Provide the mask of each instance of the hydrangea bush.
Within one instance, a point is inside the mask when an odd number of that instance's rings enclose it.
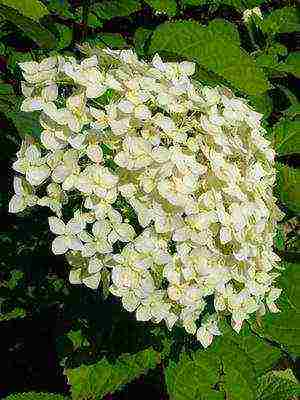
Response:
[[[195,335],[204,347],[210,346],[214,336],[222,334],[217,322],[224,316],[230,316],[232,328],[239,332],[245,320],[253,313],[264,314],[267,307],[270,312],[279,312],[275,302],[282,290],[272,286],[280,271],[279,258],[272,249],[277,221],[283,217],[272,194],[275,179],[274,152],[264,137],[265,131],[261,125],[261,115],[253,110],[246,101],[235,96],[228,88],[221,86],[210,88],[193,79],[195,64],[191,62],[163,62],[157,53],[150,62],[139,60],[133,50],[89,49],[89,57],[79,62],[73,57],[54,56],[39,62],[25,62],[20,64],[23,74],[22,91],[25,97],[21,109],[26,112],[40,111],[41,141],[35,143],[31,136],[25,138],[13,166],[17,174],[14,179],[15,194],[9,204],[10,212],[17,213],[36,205],[49,207],[55,216],[49,216],[49,228],[53,235],[52,250],[57,255],[65,254],[71,266],[69,276],[70,282],[97,289],[105,272],[110,276],[110,292],[121,299],[123,307],[140,321],[165,322],[168,329],[180,324],[188,334]]]

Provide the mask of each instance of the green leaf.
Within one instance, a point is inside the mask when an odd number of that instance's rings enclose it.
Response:
[[[212,6],[217,7],[224,5],[230,6],[242,11],[248,8],[249,9],[256,7],[263,3],[264,0],[182,0],[182,2],[183,6],[187,7],[188,6],[201,6],[208,5]]]
[[[88,38],[85,43],[89,43],[92,46],[100,48],[106,47],[107,46],[113,49],[121,49],[128,46],[125,40],[121,34],[113,33],[104,33],[102,34],[97,34],[97,36]]]
[[[150,53],[161,52],[173,53],[195,61],[207,69],[219,75],[231,83],[233,87],[251,95],[256,95],[264,92],[269,88],[269,84],[262,70],[258,68],[254,61],[244,50],[240,48],[238,39],[235,28],[232,24],[224,21],[213,21],[206,27],[191,21],[181,21],[177,22],[170,22],[160,25],[153,33],[150,49]]]
[[[296,153],[300,153],[300,120],[281,119],[273,128],[273,138],[272,143],[278,155],[286,155]]]
[[[300,386],[291,369],[287,369],[283,371],[271,371],[264,375],[259,379],[259,383],[257,389],[257,400],[290,400],[291,397],[300,395]]]
[[[54,25],[58,31],[59,37],[56,48],[59,49],[63,49],[67,47],[71,44],[73,37],[73,33],[72,29],[62,24],[57,23]]]
[[[99,3],[94,4],[91,8],[91,12],[92,12],[99,18],[103,20],[108,20],[114,17],[124,17],[129,15],[141,9],[140,1],[136,0],[106,0]]]
[[[284,204],[292,211],[296,213],[300,213],[300,193],[299,189],[300,181],[300,170],[287,166],[277,163],[277,184],[275,192],[276,194],[282,202]]]
[[[284,112],[284,114],[288,117],[293,118],[300,114],[300,101],[299,103],[293,104],[287,109]]]
[[[32,19],[36,21],[38,21],[44,16],[49,14],[49,12],[47,8],[41,1],[37,0],[0,0],[0,4],[8,7],[13,8],[19,12],[26,17]]]
[[[28,392],[26,393],[18,393],[12,394],[5,398],[4,400],[65,400],[68,398],[64,396],[59,394],[45,393],[32,392]]]
[[[24,309],[17,307],[12,310],[12,311],[5,313],[0,313],[0,322],[5,321],[7,321],[18,318],[23,318],[26,316],[26,312]]]
[[[77,330],[72,330],[67,333],[67,337],[71,340],[74,348],[74,350],[83,348],[84,347],[88,347],[90,344],[86,338],[84,337],[81,329]]]
[[[70,9],[70,5],[68,1],[66,0],[50,0],[48,4],[48,9],[53,13],[58,14],[63,17],[67,18],[74,19],[75,17],[72,13]]]
[[[6,19],[15,25],[20,29],[30,38],[34,41],[40,46],[46,48],[54,48],[56,44],[56,40],[54,35],[39,23],[22,15],[17,11],[12,8],[6,7],[0,4],[0,14]]]
[[[146,52],[146,51],[145,47],[147,42],[150,38],[153,32],[152,30],[143,27],[139,27],[135,32],[134,35],[133,40],[136,53],[140,56],[144,56]]]
[[[273,106],[272,100],[268,93],[267,92],[256,96],[249,96],[250,105],[258,112],[263,114],[265,116],[263,117],[267,117],[271,114]]]
[[[288,56],[285,62],[278,65],[277,68],[279,71],[292,74],[299,78],[300,76],[300,53],[298,52],[293,52],[288,55]]]
[[[145,2],[157,12],[160,13],[164,13],[168,15],[169,16],[175,16],[177,9],[177,5],[176,0],[145,0]]]
[[[24,112],[10,112],[9,116],[14,124],[21,138],[22,138],[26,135],[29,135],[34,137],[39,138],[41,133],[41,127],[39,123],[39,112],[34,112],[30,113]]]
[[[3,83],[1,83],[0,86],[0,95],[7,95],[14,94],[14,90],[12,85]]]
[[[300,355],[300,274],[300,265],[292,263],[284,263],[285,269],[281,273],[277,287],[283,288],[283,292],[277,302],[281,312],[276,314],[268,313],[263,317],[260,326],[256,323],[253,324],[253,329],[262,336],[281,344],[284,348],[295,356]]]
[[[135,379],[139,376],[146,373],[150,369],[154,369],[160,360],[159,354],[152,349],[150,348],[133,355],[121,355],[113,365],[105,358],[104,358],[95,364],[89,365],[81,365],[80,367],[73,369],[67,369],[63,372],[68,376],[68,381],[71,386],[72,400],[79,400],[100,399],[108,393],[112,393],[120,388],[125,384]]]
[[[298,31],[300,27],[299,22],[300,24],[299,11],[294,7],[283,7],[283,8],[275,10],[268,16],[262,20],[260,20],[260,26],[263,32],[267,34],[274,35],[278,33],[281,33]]]
[[[244,327],[242,331],[238,336],[232,329],[227,326],[223,330],[223,336],[216,338],[211,347],[206,350],[199,350],[191,354],[190,358],[185,352],[181,354],[179,362],[170,361],[169,365],[165,370],[165,377],[168,390],[171,400],[218,399],[224,399],[226,394],[226,398],[234,400],[255,400],[255,395],[254,390],[258,376],[274,365],[281,356],[281,352],[278,349],[274,348],[261,339],[252,334],[248,327]]]

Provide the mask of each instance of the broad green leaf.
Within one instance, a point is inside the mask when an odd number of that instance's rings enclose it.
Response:
[[[39,21],[44,16],[49,14],[49,12],[47,8],[41,1],[37,0],[0,0],[0,4],[9,7],[13,8],[19,12],[26,17],[35,20],[35,21]]]
[[[217,355],[211,352],[197,351],[189,356],[185,353],[181,354],[179,362],[170,361],[168,366],[165,370],[165,379],[168,392],[171,400],[192,400],[205,398],[204,395],[209,396],[218,394],[219,396],[223,394],[211,388],[220,380],[220,363]],[[220,397],[221,400],[224,397]]]
[[[153,32],[152,30],[143,27],[139,27],[135,32],[133,37],[134,45],[136,53],[140,56],[144,56],[146,52],[145,48],[146,44],[149,40]]]
[[[300,23],[299,12],[296,7],[282,7],[284,8],[274,10],[269,16],[260,21],[260,26],[263,32],[272,35],[279,33],[291,32],[298,31],[300,27]]]
[[[91,8],[91,12],[92,12],[99,18],[103,20],[108,20],[114,17],[122,17],[127,16],[141,9],[141,3],[137,0],[106,0],[104,1],[95,3]]]
[[[279,71],[292,74],[299,78],[300,76],[300,53],[298,52],[293,52],[288,55],[288,56],[285,62],[284,63],[280,63],[277,68]]]
[[[45,393],[32,392],[28,392],[26,393],[18,393],[12,394],[5,398],[4,400],[65,400],[69,398],[59,394]]]
[[[145,0],[145,2],[157,12],[160,13],[164,13],[168,15],[169,16],[175,16],[177,9],[177,5],[176,0]]]
[[[141,375],[146,373],[149,369],[154,369],[160,360],[159,353],[150,348],[132,355],[125,354],[119,357],[117,361],[112,365],[106,358],[104,358],[95,364],[89,365],[81,365],[80,367],[73,369],[67,369],[63,372],[68,376],[68,381],[71,386],[72,400],[79,400],[100,399],[108,393],[112,393],[120,388],[125,384],[135,379]]]
[[[259,379],[259,383],[257,389],[257,400],[290,400],[294,396],[300,396],[300,385],[293,373],[291,369],[288,369],[283,371],[271,371],[264,375]]]
[[[12,8],[6,7],[0,4],[0,15],[1,15],[20,29],[30,38],[37,43],[40,47],[49,48],[54,48],[56,45],[56,40],[54,35],[39,23],[24,16],[19,13],[19,12]]]
[[[29,135],[34,137],[39,138],[41,133],[41,127],[39,123],[39,113],[37,112],[28,113],[18,111],[20,112],[12,112],[8,115],[12,120],[21,138],[22,138],[26,135]]]
[[[299,189],[300,183],[300,169],[297,169],[277,163],[277,183],[275,192],[283,204],[285,204],[288,208],[296,213],[300,213],[300,193]]]
[[[269,87],[268,82],[262,70],[256,65],[254,60],[242,49],[240,48],[235,29],[230,23],[223,21],[212,22],[206,27],[191,21],[181,21],[177,22],[170,22],[162,24],[154,31],[149,52],[152,54],[156,52],[163,52],[172,53],[195,61],[207,69],[219,75],[232,84],[232,86],[250,95],[255,95],[265,92]]]
[[[257,323],[253,324],[253,329],[262,336],[281,344],[287,351],[294,355],[300,355],[300,272],[300,265],[292,263],[284,263],[285,269],[281,273],[277,287],[283,288],[283,292],[277,302],[281,312],[274,314],[268,313],[262,317],[262,320],[259,326]]]
[[[282,118],[273,128],[273,138],[272,143],[278,155],[286,155],[296,153],[300,153],[300,120],[293,120]]]
[[[268,93],[267,92],[256,96],[249,96],[249,100],[250,104],[257,112],[261,113],[265,116],[263,117],[267,117],[271,114],[273,106],[272,100]]]
[[[165,371],[165,378],[170,400],[221,399],[229,398],[233,400],[240,400],[255,399],[255,388],[257,377],[273,366],[281,356],[281,352],[253,334],[247,326],[243,328],[242,332],[238,335],[226,324],[222,329],[223,335],[215,339],[212,345],[206,350],[199,350],[193,353],[189,357],[186,353],[182,353],[178,363],[171,361]]]

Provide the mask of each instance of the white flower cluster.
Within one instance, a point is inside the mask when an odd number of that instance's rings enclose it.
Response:
[[[246,9],[243,13],[243,20],[246,24],[250,22],[252,20],[256,18],[261,19],[263,19],[263,16],[261,11],[259,7],[255,7],[251,9]]]
[[[207,348],[214,336],[221,334],[217,324],[220,317],[230,315],[233,329],[239,332],[244,321],[254,312],[264,314],[266,305],[272,313],[279,311],[274,302],[282,291],[272,286],[278,274],[278,258],[272,249],[276,223],[282,216],[271,193],[275,179],[274,152],[263,136],[265,132],[260,123],[261,115],[253,111],[244,100],[237,98],[225,87],[208,88],[191,79],[196,67],[193,62],[163,62],[157,54],[151,62],[140,61],[131,50],[97,49],[79,64],[73,57],[52,57],[40,62],[28,62],[20,64],[26,82],[21,83],[25,99],[22,105],[22,111],[41,111],[40,122],[43,129],[40,144],[26,138],[12,167],[19,173],[14,182],[15,194],[10,202],[10,212],[19,212],[34,205],[47,206],[57,215],[49,218],[50,229],[56,236],[51,247],[55,254],[66,254],[71,265],[70,282],[97,289],[104,272],[111,278],[110,292],[120,298],[125,309],[136,314],[136,320],[158,322],[164,320],[170,330],[176,324],[181,325]],[[67,221],[62,212],[70,210],[69,199],[77,204],[72,218]]]

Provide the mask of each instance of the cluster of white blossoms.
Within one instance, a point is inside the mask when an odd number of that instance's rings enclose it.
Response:
[[[9,204],[10,212],[20,212],[35,205],[48,206],[56,216],[49,217],[50,230],[55,236],[51,247],[55,254],[66,254],[71,267],[69,281],[97,289],[105,272],[110,278],[110,292],[121,299],[123,307],[136,315],[138,321],[165,322],[168,328],[180,325],[207,347],[220,332],[217,321],[223,316],[230,316],[233,329],[239,332],[244,321],[253,313],[264,314],[266,305],[271,312],[279,311],[275,304],[281,290],[273,286],[279,270],[278,257],[272,249],[276,223],[282,216],[271,193],[275,179],[274,152],[263,136],[265,132],[260,123],[261,115],[251,109],[244,100],[236,97],[226,88],[204,86],[191,78],[196,69],[193,62],[163,62],[157,53],[150,62],[140,61],[132,50],[91,49],[90,56],[79,63],[72,57],[55,56],[41,61],[20,63],[25,81],[22,88],[25,99],[21,107],[23,111],[39,111],[42,130],[40,143],[29,138],[24,140],[12,168],[19,173],[14,180],[15,193]],[[70,201],[75,202],[70,216]]]

